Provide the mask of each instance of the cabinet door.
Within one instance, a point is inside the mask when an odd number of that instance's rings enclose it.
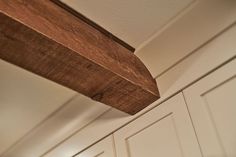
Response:
[[[115,157],[114,145],[113,138],[114,137],[110,136],[106,138],[101,141],[90,147],[84,151],[75,156],[76,157]]]
[[[236,157],[236,92],[236,60],[234,60],[199,81],[184,91],[184,96],[185,94],[187,104],[195,127],[197,136],[199,140],[200,145],[202,152],[205,157]]]
[[[116,149],[117,151],[117,157],[159,157],[199,157],[201,156],[199,147],[196,138],[187,109],[186,105],[183,98],[183,94],[178,94],[172,98],[140,117],[123,128],[114,133]]]

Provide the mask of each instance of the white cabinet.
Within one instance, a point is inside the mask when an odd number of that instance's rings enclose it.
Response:
[[[236,61],[235,57],[231,61],[198,81],[183,91],[184,95],[180,93],[167,100],[155,108],[139,117],[115,132],[114,136],[109,136],[103,140],[95,144],[77,155],[76,157],[160,157],[236,157],[236,88]]]
[[[149,112],[140,117],[123,128],[114,133],[115,142],[117,154],[117,157],[159,157],[200,157],[201,155],[200,151],[187,109],[185,102],[181,93],[180,93]]]
[[[196,131],[197,136],[199,140],[200,146],[204,157],[236,157],[236,60],[234,59],[229,63],[199,81],[185,90],[184,89],[184,94]]]
[[[76,157],[158,157],[215,157],[236,157],[236,101],[236,59],[232,59],[232,60],[220,68],[209,74],[192,85],[183,91],[184,95],[180,93],[174,96],[150,111],[137,118],[114,133],[114,140],[113,136],[109,136],[103,140],[95,144],[77,155]]]
[[[113,137],[111,136],[109,136],[107,137],[101,141],[90,147],[84,151],[75,156],[76,157],[115,157],[115,153],[114,146]]]

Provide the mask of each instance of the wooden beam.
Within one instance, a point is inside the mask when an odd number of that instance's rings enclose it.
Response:
[[[134,114],[141,110],[159,98],[159,95],[156,83],[143,63],[126,47],[89,24],[85,21],[73,15],[69,12],[49,0],[0,0],[0,58],[30,71],[34,73],[72,89],[93,99],[121,110],[130,114]]]

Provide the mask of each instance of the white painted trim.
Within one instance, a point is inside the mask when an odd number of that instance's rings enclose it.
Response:
[[[195,51],[200,45],[202,45],[216,36],[217,34],[225,29],[236,21],[236,1],[226,0],[202,0],[195,3],[189,11],[183,15],[176,21],[171,25],[166,28],[162,31],[158,33],[156,37],[135,53],[144,63],[147,66],[153,77],[158,77],[171,67],[184,58]]]
[[[140,51],[146,46],[148,46],[149,43],[156,38],[163,32],[173,25],[176,22],[181,18],[195,7],[195,5],[200,1],[198,0],[193,0],[193,2],[192,2],[183,9],[172,18],[165,24],[163,25],[161,29],[159,29],[154,33],[146,40],[142,43],[135,49],[135,53],[139,52]]]

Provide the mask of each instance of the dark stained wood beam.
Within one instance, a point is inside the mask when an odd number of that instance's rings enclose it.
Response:
[[[85,21],[75,16],[53,2],[48,0],[0,0],[0,58],[11,63],[19,66],[32,72],[76,91],[93,99],[133,115],[159,98],[159,95],[156,83],[143,63],[126,47],[113,38],[100,31]]]

